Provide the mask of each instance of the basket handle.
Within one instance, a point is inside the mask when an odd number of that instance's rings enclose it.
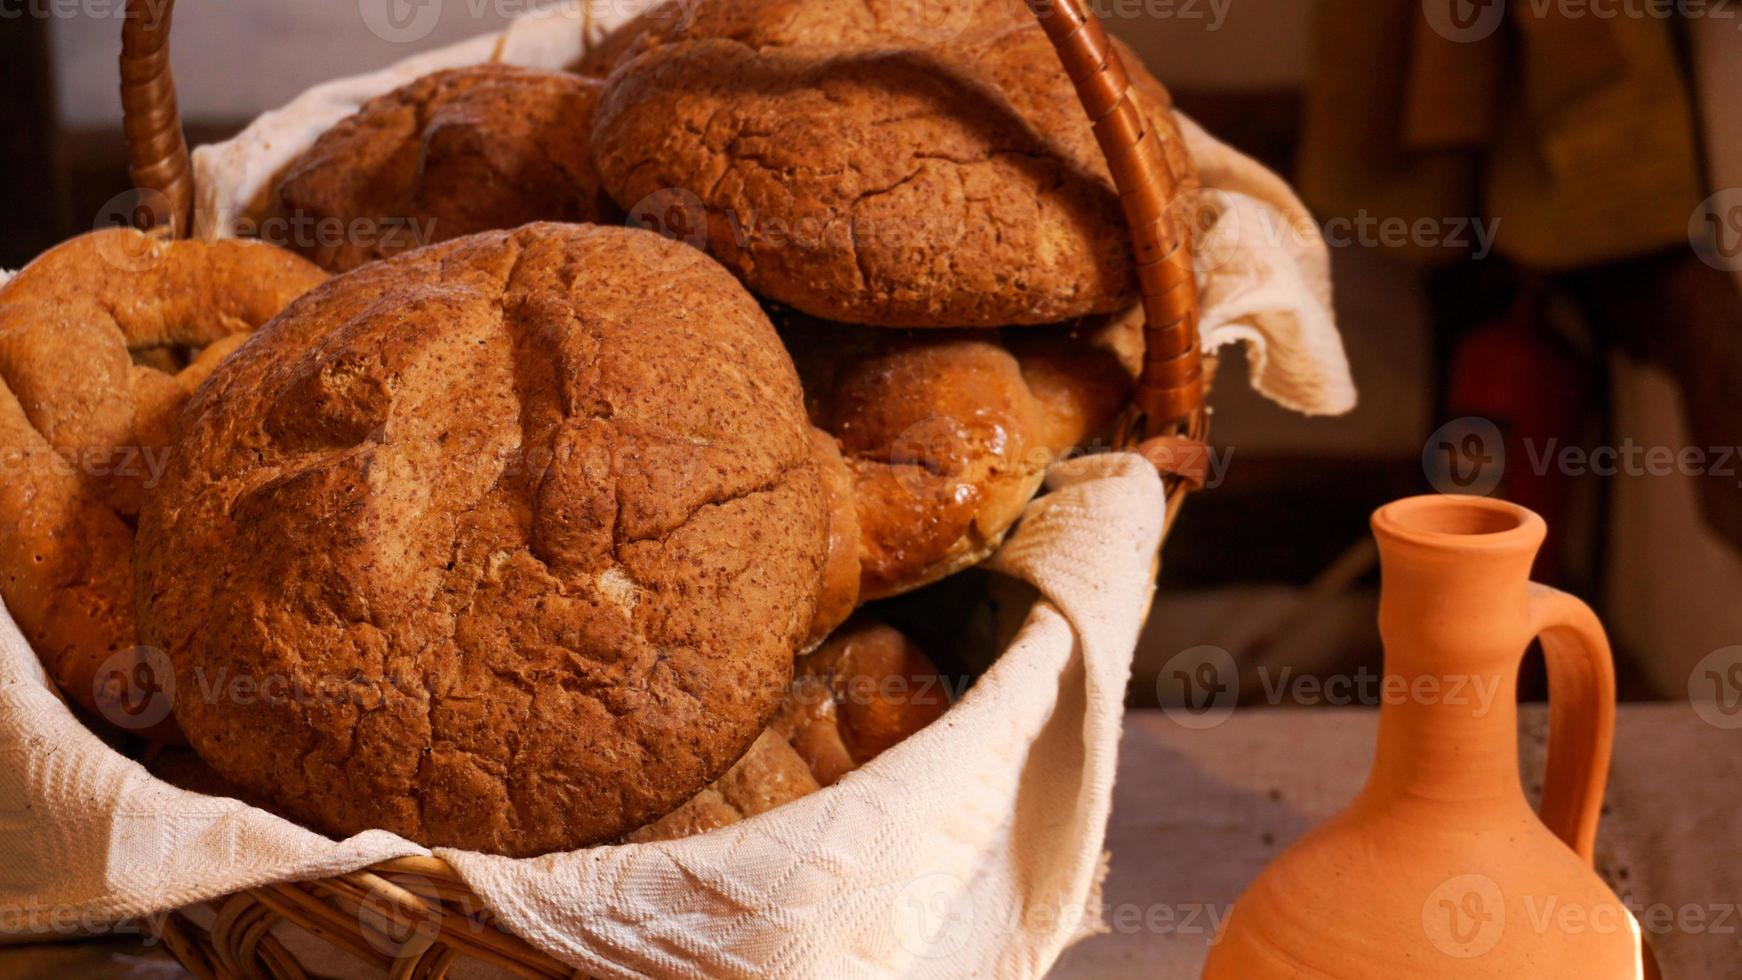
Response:
[[[1128,74],[1097,17],[1076,0],[1026,0],[1054,46],[1090,120],[1121,199],[1136,262],[1145,317],[1143,366],[1133,399],[1143,416],[1142,435],[1149,438],[1180,433],[1196,439],[1205,435],[1205,377],[1197,330],[1198,307],[1188,231],[1168,209],[1178,190],[1178,181],[1167,163],[1154,130],[1149,127],[1134,99]]]
[[[1187,229],[1168,208],[1179,188],[1158,141],[1135,102],[1127,73],[1098,19],[1077,0],[1025,0],[1053,44],[1091,122],[1118,191],[1132,241],[1145,317],[1143,364],[1133,401],[1143,418],[1136,432],[1146,438],[1175,434],[1201,440],[1206,428],[1204,369],[1197,332],[1198,307]],[[194,196],[188,147],[183,135],[169,59],[168,37],[174,0],[127,0],[120,60],[124,117],[132,180],[143,193],[145,210],[154,225],[167,225],[178,238],[190,234]]]
[[[122,48],[119,60],[124,131],[128,145],[129,175],[141,195],[140,204],[149,227],[167,227],[174,238],[187,237],[191,232],[194,193],[189,150],[183,133],[169,57],[168,40],[173,0],[127,0],[123,22]]]

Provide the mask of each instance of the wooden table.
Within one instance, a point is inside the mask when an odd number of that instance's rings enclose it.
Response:
[[[1284,846],[1344,805],[1360,789],[1371,759],[1377,714],[1369,709],[1241,710],[1214,728],[1190,731],[1156,710],[1128,715],[1109,841],[1113,861],[1103,894],[1108,931],[1070,949],[1052,974],[1054,980],[1196,977],[1218,925],[1245,884]],[[1685,704],[1623,706],[1599,847],[1599,869],[1640,917],[1669,980],[1737,980],[1742,977],[1742,730],[1722,730],[1704,723]],[[0,948],[0,976],[13,980],[80,980],[87,977],[168,979],[186,975],[162,953],[123,941]],[[1537,779],[1544,751],[1544,711],[1527,707],[1520,741],[1527,786]]]

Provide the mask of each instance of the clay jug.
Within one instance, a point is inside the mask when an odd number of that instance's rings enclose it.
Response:
[[[1203,973],[1216,980],[1279,978],[1571,978],[1629,980],[1643,975],[1639,929],[1628,910],[1592,869],[1593,846],[1612,744],[1614,678],[1607,638],[1590,608],[1572,596],[1529,582],[1530,567],[1547,531],[1543,519],[1522,507],[1482,497],[1434,496],[1401,500],[1377,510],[1372,520],[1382,567],[1379,625],[1386,656],[1376,761],[1364,789],[1345,812],[1309,833],[1275,860],[1237,901]],[[1540,816],[1531,809],[1522,786],[1517,756],[1516,677],[1531,638],[1540,637],[1550,672],[1550,743]]]

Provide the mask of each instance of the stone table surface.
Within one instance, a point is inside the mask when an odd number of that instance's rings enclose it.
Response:
[[[1108,931],[1071,947],[1052,973],[1053,980],[1196,977],[1217,928],[1245,884],[1275,855],[1306,830],[1339,810],[1359,790],[1371,760],[1378,715],[1372,709],[1242,710],[1209,728],[1186,728],[1160,710],[1128,714],[1108,844],[1113,856],[1103,898]],[[1598,848],[1598,868],[1641,920],[1668,980],[1739,980],[1742,976],[1742,729],[1709,724],[1685,704],[1624,705],[1619,713],[1615,754]],[[74,980],[87,977],[162,980],[187,976],[164,953],[118,938],[34,946],[0,946],[0,978],[7,980]],[[1534,788],[1541,770],[1546,714],[1527,706],[1522,715],[1520,750],[1527,786]]]
[[[1108,933],[1082,941],[1067,952],[1052,973],[1053,980],[1197,977],[1216,929],[1243,888],[1267,862],[1309,828],[1340,811],[1362,787],[1372,758],[1379,714],[1370,708],[1240,710],[1212,728],[1188,729],[1160,710],[1128,714],[1108,843],[1113,858],[1103,897]],[[1742,730],[1709,723],[1686,704],[1622,705],[1598,845],[1597,867],[1640,921],[1667,980],[1742,980]],[[1528,704],[1521,712],[1520,756],[1526,787],[1537,791],[1546,747],[1546,710]]]

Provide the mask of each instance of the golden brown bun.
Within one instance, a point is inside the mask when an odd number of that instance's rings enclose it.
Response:
[[[933,30],[906,0],[677,0],[637,20],[641,33],[595,52],[592,71],[615,57],[596,115],[592,146],[604,186],[631,215],[678,205],[694,208],[695,238],[761,295],[829,320],[899,327],[980,327],[1048,323],[1124,309],[1137,299],[1135,270],[1117,194],[1089,121],[1045,33],[1020,0],[983,0],[951,6]],[[1196,182],[1165,91],[1128,48],[1118,46],[1178,183]]]
[[[637,843],[677,839],[702,833],[738,822],[814,792],[820,787],[805,762],[783,738],[771,730],[765,730],[744,756],[716,782],[667,815],[625,836],[626,842]]]
[[[998,331],[900,331],[790,318],[780,326],[804,384],[811,421],[836,438],[852,482],[860,542],[861,602],[908,591],[980,561],[992,552],[1038,489],[1047,467],[1066,451],[1105,429],[1128,399],[1133,370],[1116,349],[1141,332],[1140,310],[1067,328],[1033,328]]]
[[[307,294],[217,370],[185,412],[180,448],[140,519],[141,629],[169,652],[181,690],[175,713],[194,748],[223,776],[284,814],[329,835],[380,827],[420,842],[524,856],[612,839],[671,810],[722,774],[754,741],[779,703],[816,602],[827,548],[827,519],[798,382],[774,331],[752,297],[704,254],[648,233],[619,227],[537,224],[455,240],[356,269]]]
[[[852,473],[841,455],[838,443],[828,432],[813,427],[812,440],[830,517],[828,557],[816,612],[805,645],[806,650],[815,646],[844,622],[859,604],[861,570],[860,553],[860,534]]]
[[[154,737],[174,737],[167,703],[151,692],[168,678],[151,677],[155,662],[138,652],[133,603],[133,529],[143,492],[166,459],[176,418],[191,393],[221,358],[292,299],[326,278],[314,265],[274,246],[237,241],[170,242],[128,229],[110,229],[79,236],[43,254],[0,288],[0,503],[0,596],[58,685],[78,703],[116,726]]]
[[[343,271],[411,248],[487,230],[512,228],[533,221],[611,221],[618,213],[601,190],[587,150],[598,84],[568,73],[537,71],[497,63],[438,71],[369,101],[358,112],[327,131],[280,175],[276,195],[282,218],[290,219],[286,241],[332,271]]]
[[[786,738],[810,768],[819,783],[827,787],[940,717],[949,705],[949,690],[931,660],[899,630],[866,617],[850,621],[815,652],[799,659],[791,692],[770,726]]]
[[[927,725],[947,710],[950,692],[930,660],[898,630],[865,618],[848,624],[814,653],[799,658],[793,685],[769,729],[721,779],[666,816],[628,835],[625,840],[636,843],[675,839],[709,831],[760,814],[831,784]]]

